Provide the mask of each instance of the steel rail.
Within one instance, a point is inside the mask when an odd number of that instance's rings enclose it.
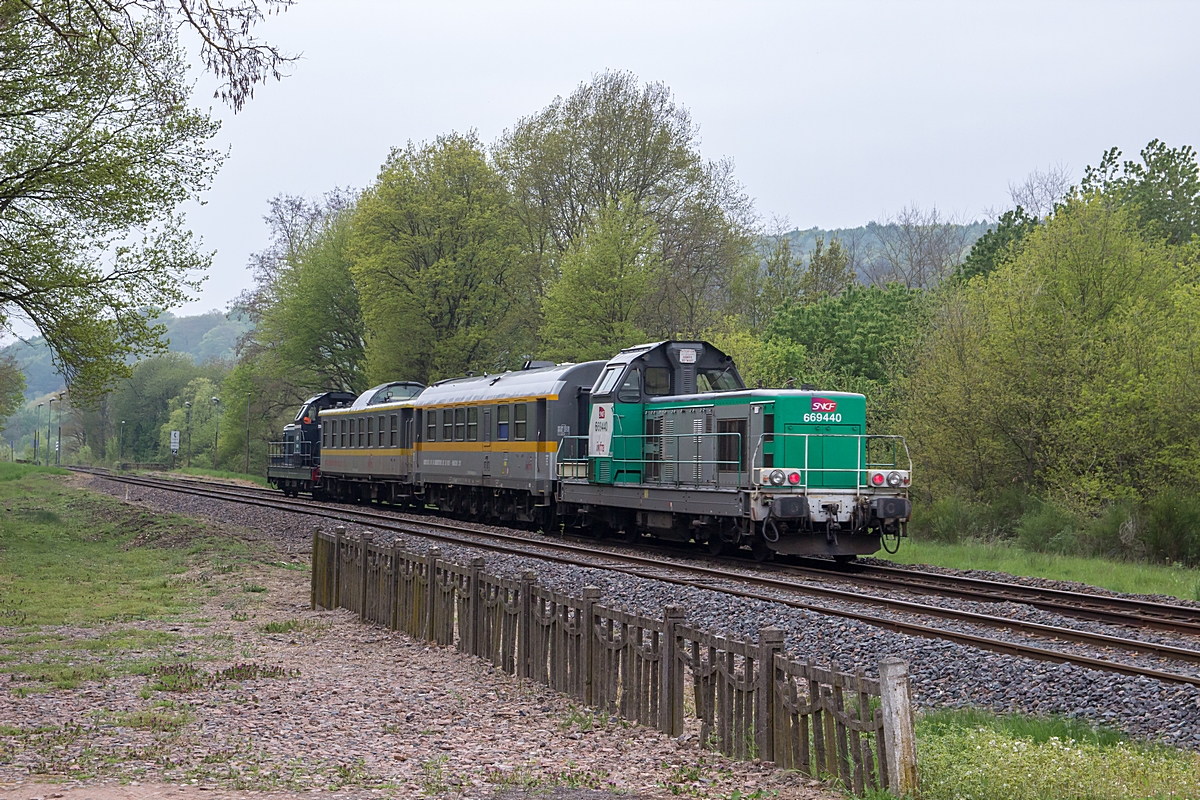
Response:
[[[467,546],[572,565],[603,569],[655,580],[787,605],[823,614],[853,619],[906,634],[951,641],[995,652],[1060,663],[1071,663],[1091,668],[1200,687],[1200,678],[966,633],[760,592],[715,585],[711,581],[731,581],[794,594],[813,594],[851,603],[873,605],[914,614],[947,618],[1104,648],[1117,647],[1169,659],[1200,661],[1200,652],[1176,647],[962,611],[820,587],[689,564],[669,563],[644,556],[595,550],[562,542],[534,541],[519,536],[431,520],[414,522],[379,512],[269,496],[232,487],[217,489],[181,486],[175,481],[99,473],[101,477],[114,481],[344,521],[349,517],[367,526]],[[597,564],[596,559],[618,563]],[[555,551],[541,554],[536,549]],[[680,573],[696,577],[680,578]]]

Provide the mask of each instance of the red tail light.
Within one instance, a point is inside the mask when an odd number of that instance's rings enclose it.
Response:
[[[871,477],[871,481],[873,485],[878,486],[882,486],[885,481],[885,476],[881,473],[874,473]]]
[[[800,484],[801,477],[798,472],[791,472],[788,476],[788,481],[792,486]]]

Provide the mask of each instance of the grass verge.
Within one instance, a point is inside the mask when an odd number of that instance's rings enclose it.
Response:
[[[1124,800],[1128,798],[1200,798],[1200,754],[1157,745],[1132,742],[1119,732],[1093,728],[1075,721],[1058,718],[1045,719],[1014,715],[999,716],[974,709],[931,711],[920,719],[917,730],[922,800]]]
[[[1016,575],[1077,582],[1121,592],[1144,594],[1160,594],[1191,600],[1200,600],[1200,570],[1182,567],[1129,562],[1092,557],[1071,556],[1030,551],[1006,543],[970,541],[952,544],[908,538],[903,541],[899,552],[895,555],[880,553],[880,557],[904,564],[928,564],[952,569],[997,571]]]
[[[252,482],[265,487],[270,485],[265,477],[261,475],[221,470],[217,470],[194,467],[190,468],[182,467],[168,472],[155,472],[155,476],[172,475],[178,475],[198,477],[207,477],[220,479]]]

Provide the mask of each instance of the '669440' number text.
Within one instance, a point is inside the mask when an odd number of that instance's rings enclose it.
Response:
[[[842,415],[839,413],[824,413],[814,412],[803,414],[803,421],[816,423],[825,422],[842,422]]]

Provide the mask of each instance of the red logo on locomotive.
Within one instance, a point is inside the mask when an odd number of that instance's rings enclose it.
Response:
[[[813,397],[811,403],[811,411],[816,412],[832,412],[836,411],[837,405],[836,401],[825,398],[817,397]]]
[[[605,408],[602,406],[598,406],[598,419],[605,419]]]

